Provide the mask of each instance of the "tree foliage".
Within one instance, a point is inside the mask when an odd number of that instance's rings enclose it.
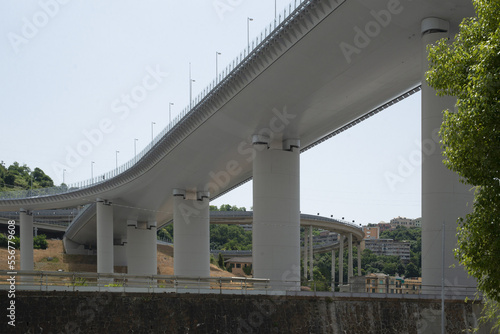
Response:
[[[410,262],[406,267],[405,273],[405,277],[409,277],[407,278],[414,277],[419,277],[420,275],[419,270],[415,264]]]
[[[170,224],[166,226],[162,228],[161,228],[157,235],[158,239],[162,239],[171,240],[173,243],[174,238],[173,237],[173,224]]]
[[[235,225],[225,225],[221,224],[219,225],[210,225],[210,248],[218,250],[248,250],[252,249],[252,231],[245,231],[241,226]]]
[[[17,161],[8,167],[5,167],[3,160],[0,164],[0,191],[6,190],[23,189],[25,190],[33,188],[33,189],[50,187],[54,186],[53,180],[49,176],[45,174],[43,170],[37,167],[33,171],[25,164],[21,166]]]
[[[458,239],[458,247],[455,252],[459,261],[478,282],[478,288],[491,299],[500,302],[500,214],[500,48],[500,2],[496,0],[472,0],[478,17],[466,19],[461,23],[459,33],[451,44],[444,40],[429,48],[430,69],[427,73],[427,81],[441,96],[448,95],[457,97],[457,111],[444,111],[444,120],[440,131],[446,166],[460,175],[461,181],[475,187],[475,196],[472,212],[459,220]]]
[[[245,231],[241,226],[235,225],[224,225],[210,225],[210,248],[218,250],[252,250],[252,231]],[[215,206],[210,206],[210,211],[246,211],[246,207],[238,207],[234,205],[224,204],[219,207]]]
[[[45,249],[48,247],[48,243],[46,239],[46,235],[41,234],[33,238],[33,248],[36,249]],[[4,247],[7,248],[9,244],[8,243],[8,239],[7,235],[0,233],[0,247]],[[13,246],[17,249],[21,248],[20,247],[20,240],[19,236],[15,236],[11,241],[13,240],[14,244]]]
[[[219,209],[217,206],[214,206],[210,205],[210,211],[246,211],[246,208],[244,207],[238,207],[234,205],[232,206],[228,204],[222,204]]]
[[[34,249],[47,249],[48,245],[48,243],[46,239],[46,235],[43,234],[35,236],[33,241],[34,245]]]

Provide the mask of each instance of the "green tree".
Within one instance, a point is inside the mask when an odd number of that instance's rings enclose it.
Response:
[[[40,168],[36,167],[33,171],[25,164],[21,166],[18,162],[15,162],[6,169],[3,162],[0,165],[0,190],[27,189],[45,188],[54,186],[53,180],[47,175]]]
[[[225,267],[224,258],[222,254],[220,252],[218,255],[218,260],[217,265],[218,263],[219,268],[223,269],[227,269]]]
[[[222,204],[219,209],[217,206],[210,205],[210,211],[246,211],[246,208],[244,207],[238,207],[234,205],[232,206],[228,204]]]
[[[403,263],[400,262],[397,266],[396,271],[397,274],[401,276],[405,274],[405,271],[406,269]]]
[[[496,0],[472,0],[478,17],[463,20],[460,30],[453,43],[443,40],[429,48],[430,69],[427,73],[427,81],[441,96],[448,95],[457,97],[457,111],[444,111],[444,120],[440,130],[446,166],[460,175],[461,181],[475,187],[475,196],[471,213],[459,219],[458,240],[458,247],[455,253],[460,263],[466,267],[470,275],[477,279],[479,289],[490,299],[500,302],[500,219],[500,37],[500,2]]]
[[[420,276],[419,271],[416,265],[412,263],[409,263],[406,267],[405,273],[405,277],[407,278],[412,277],[418,277]]]
[[[252,266],[251,264],[245,267],[243,267],[243,270],[246,275],[251,275],[252,273]]]
[[[16,175],[8,171],[4,177],[4,183],[5,185],[9,185],[14,186],[16,177],[14,176]]]
[[[48,243],[46,240],[46,235],[42,234],[42,235],[35,236],[33,240],[34,244],[34,249],[47,249],[48,245]]]
[[[390,262],[385,264],[382,271],[386,274],[391,275],[389,276],[393,276],[395,275],[397,271],[398,265],[397,263]]]
[[[36,167],[33,172],[33,181],[36,182],[37,186],[42,188],[49,187],[53,187],[54,185],[53,180],[40,169],[41,168]]]
[[[252,247],[252,231],[245,231],[241,226],[233,225],[217,224],[219,225],[210,225],[210,248],[218,250],[250,250]]]
[[[172,241],[173,243],[173,224],[170,224],[160,229],[161,230],[157,233],[158,235],[158,239],[167,239]]]
[[[7,235],[0,233],[0,247],[4,247],[7,248],[9,244],[8,242],[9,240]],[[20,248],[20,240],[18,236],[14,236],[14,238],[10,241],[14,242],[14,246],[17,250],[18,249]],[[12,244],[11,245],[12,247]]]

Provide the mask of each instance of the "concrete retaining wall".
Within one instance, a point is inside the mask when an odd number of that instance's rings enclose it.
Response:
[[[232,333],[384,333],[440,333],[441,315],[440,300],[404,300],[398,299],[294,297],[174,294],[165,294],[76,292],[37,292],[17,291],[15,300],[16,312],[16,328],[7,326],[7,317],[3,316],[1,333]],[[446,333],[459,333],[477,326],[481,304],[461,301],[447,301],[446,306]],[[5,291],[1,291],[2,308],[5,313],[8,299]],[[480,332],[489,333],[486,328]]]

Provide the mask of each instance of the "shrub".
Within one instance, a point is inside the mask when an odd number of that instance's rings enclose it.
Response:
[[[34,243],[33,248],[36,249],[45,249],[48,247],[48,243],[46,240],[46,235],[42,235],[44,234],[40,235],[36,236],[38,237],[34,237]]]
[[[243,270],[246,275],[251,275],[252,271],[252,265],[248,265],[250,266],[243,267]]]
[[[5,234],[0,233],[0,247],[3,247],[7,248],[9,239],[8,238]],[[21,248],[20,247],[20,241],[19,237],[15,236],[14,237],[12,240],[14,243],[14,247],[17,249]]]

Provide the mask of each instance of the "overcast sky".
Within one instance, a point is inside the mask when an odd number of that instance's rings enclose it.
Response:
[[[253,18],[249,25],[250,36],[257,36],[275,17],[275,4],[273,0],[172,1],[168,0],[131,1],[127,0],[101,1],[53,0],[29,1],[5,0],[0,2],[0,91],[2,95],[0,101],[1,121],[0,158],[8,166],[15,161],[32,167],[40,167],[59,185],[63,180],[62,168],[66,168],[65,181],[69,184],[90,178],[92,160],[95,176],[115,168],[117,150],[119,165],[133,158],[135,137],[139,153],[151,140],[152,121],[154,136],[166,126],[169,119],[169,102],[174,117],[189,104],[189,62],[192,68],[193,96],[201,92],[215,77],[217,51],[220,71],[243,50],[247,43],[247,17]],[[363,224],[387,221],[399,215],[414,218],[421,216],[421,173],[418,159],[420,135],[420,93],[415,95],[301,155],[301,212],[337,217]],[[211,203],[216,206],[225,203],[250,208],[252,204],[251,182]],[[103,137],[95,137],[91,146],[83,147],[82,143],[98,129]],[[81,148],[86,154],[68,164],[68,155]],[[288,4],[288,0],[277,0],[278,15]],[[140,101],[132,101],[126,97],[132,95],[141,96]]]

